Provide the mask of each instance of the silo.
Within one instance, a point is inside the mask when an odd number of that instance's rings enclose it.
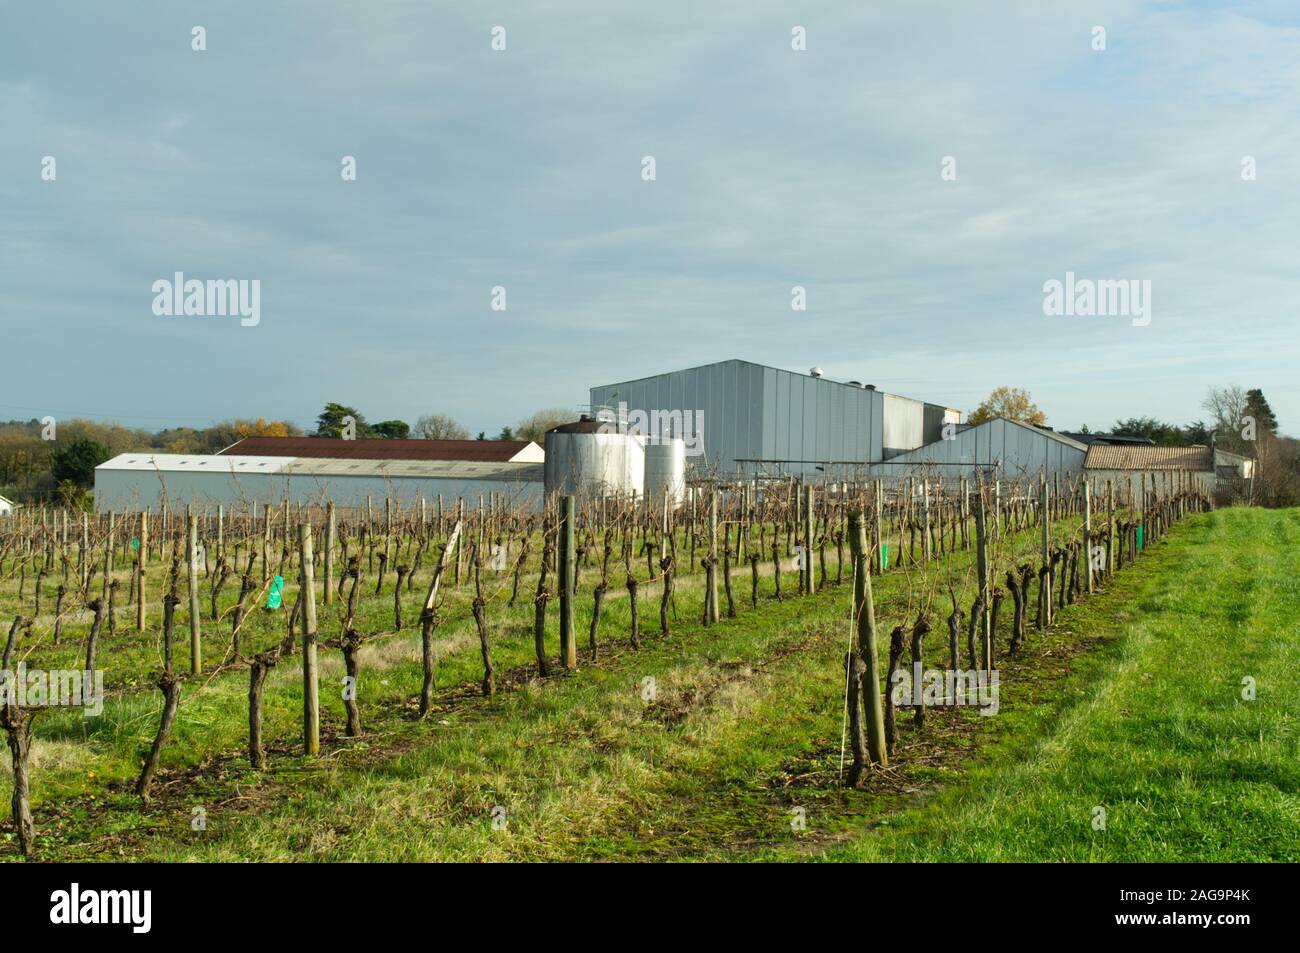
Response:
[[[545,434],[544,482],[547,493],[586,495],[626,495],[643,493],[645,481],[645,449],[643,437],[620,432],[616,424],[593,419],[584,415],[580,420],[554,428]]]
[[[680,505],[685,496],[685,479],[686,457],[684,439],[673,437],[661,437],[656,441],[645,446],[644,490],[647,497],[653,500],[660,500],[666,495],[670,498],[674,507]]]

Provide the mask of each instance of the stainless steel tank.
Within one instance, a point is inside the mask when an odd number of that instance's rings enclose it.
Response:
[[[584,417],[578,421],[554,428],[545,434],[544,484],[547,493],[583,495],[643,495],[645,482],[645,453],[644,438],[638,435],[621,432],[617,424]]]
[[[660,500],[667,496],[672,507],[680,506],[685,497],[686,483],[686,453],[685,442],[680,438],[659,437],[654,443],[647,444],[645,448],[644,491],[650,500]]]

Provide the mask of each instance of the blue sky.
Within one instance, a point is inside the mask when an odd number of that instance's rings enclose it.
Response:
[[[812,3],[513,3],[42,3],[8,0],[0,19],[0,418],[95,416],[149,429],[260,414],[309,424],[327,399],[356,405],[372,420],[444,412],[490,433],[542,406],[582,406],[588,387],[733,357],[851,379],[968,410],[1000,384],[1027,387],[1056,427],[1107,426],[1119,415],[1192,420],[1209,385],[1262,387],[1286,431],[1300,433],[1300,260],[1300,9],[1294,3],[964,2],[888,4]],[[1044,317],[1042,284],[1069,271],[1086,278],[1151,280],[1152,323],[1135,328],[1126,317]],[[153,315],[151,284],[180,270],[188,277],[260,279],[262,320]],[[791,286],[807,288],[808,311],[791,311]],[[357,157],[357,181],[341,180],[342,156]],[[507,288],[507,311],[490,310],[491,288]],[[207,28],[207,50],[191,50],[192,26]],[[791,50],[792,27],[806,27],[807,51]],[[940,179],[942,157],[956,157],[957,180]],[[506,27],[506,51],[489,48],[495,25]],[[45,155],[56,157],[57,180],[40,179]],[[641,180],[644,155],[655,156],[657,180]],[[1257,180],[1242,181],[1242,157],[1255,157]],[[1095,25],[1106,27],[1106,51],[1091,49]]]

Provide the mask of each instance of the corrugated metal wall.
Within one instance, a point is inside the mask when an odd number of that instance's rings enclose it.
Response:
[[[884,395],[883,447],[883,458],[888,459],[897,454],[921,447],[925,441],[925,403],[893,395]]]
[[[933,465],[944,477],[968,475],[975,467],[998,468],[1003,479],[1012,480],[1036,475],[1041,472],[1075,475],[1081,472],[1086,451],[1037,430],[999,419],[960,431],[953,440],[942,440],[892,458],[887,465],[872,466],[871,473],[874,477],[889,479],[909,475],[909,470]]]
[[[817,473],[817,463],[854,461],[864,463],[881,458],[885,395],[846,384],[737,360],[732,360],[652,377],[590,388],[592,408],[608,407],[616,413],[623,402],[629,411],[702,411],[705,456],[687,456],[688,467],[717,466],[722,473],[754,472],[757,460],[788,473]]]

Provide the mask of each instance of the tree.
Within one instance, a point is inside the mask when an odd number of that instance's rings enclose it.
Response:
[[[301,430],[291,422],[282,420],[267,420],[260,416],[257,420],[236,419],[233,423],[233,429],[239,437],[261,436],[288,437],[301,435]]]
[[[968,417],[968,423],[975,425],[1000,417],[1035,426],[1042,426],[1046,424],[1047,417],[1032,401],[1028,392],[1023,389],[1003,386],[994,390]]]
[[[1232,452],[1241,453],[1245,451],[1247,442],[1242,438],[1243,418],[1248,415],[1246,392],[1240,387],[1235,385],[1227,387],[1210,389],[1202,405],[1212,418],[1212,425],[1218,445]]]
[[[363,415],[354,408],[334,402],[328,402],[317,419],[317,428],[314,436],[321,437],[339,437],[343,436],[346,423],[344,418],[349,417],[353,419],[355,427],[354,437],[366,437],[367,427]]]
[[[109,459],[111,454],[104,445],[87,438],[80,438],[54,450],[52,460],[52,475],[57,482],[69,481],[81,487],[92,486],[95,467]]]
[[[469,431],[448,415],[438,413],[421,416],[417,419],[414,429],[415,436],[422,439],[439,440],[464,440],[469,439]]]
[[[505,425],[501,430],[496,439],[504,441],[513,441],[517,439],[512,428]]]
[[[407,439],[410,434],[410,425],[403,421],[394,419],[383,421],[367,427],[368,435],[388,439]]]
[[[1192,422],[1183,428],[1183,433],[1185,442],[1190,445],[1209,445],[1211,441],[1211,433],[1204,421],[1198,420]]]
[[[571,422],[574,418],[573,412],[564,408],[551,408],[538,411],[518,422],[513,429],[516,439],[541,443],[544,439],[545,432],[562,424]]]
[[[1275,435],[1277,431],[1277,420],[1261,389],[1255,388],[1246,391],[1246,410],[1248,415],[1254,418],[1257,430]]]
[[[1183,446],[1185,439],[1184,430],[1178,426],[1170,423],[1159,421],[1151,417],[1135,417],[1124,420],[1117,420],[1112,428],[1112,434],[1119,436],[1144,437],[1152,440],[1154,444],[1161,446]]]

